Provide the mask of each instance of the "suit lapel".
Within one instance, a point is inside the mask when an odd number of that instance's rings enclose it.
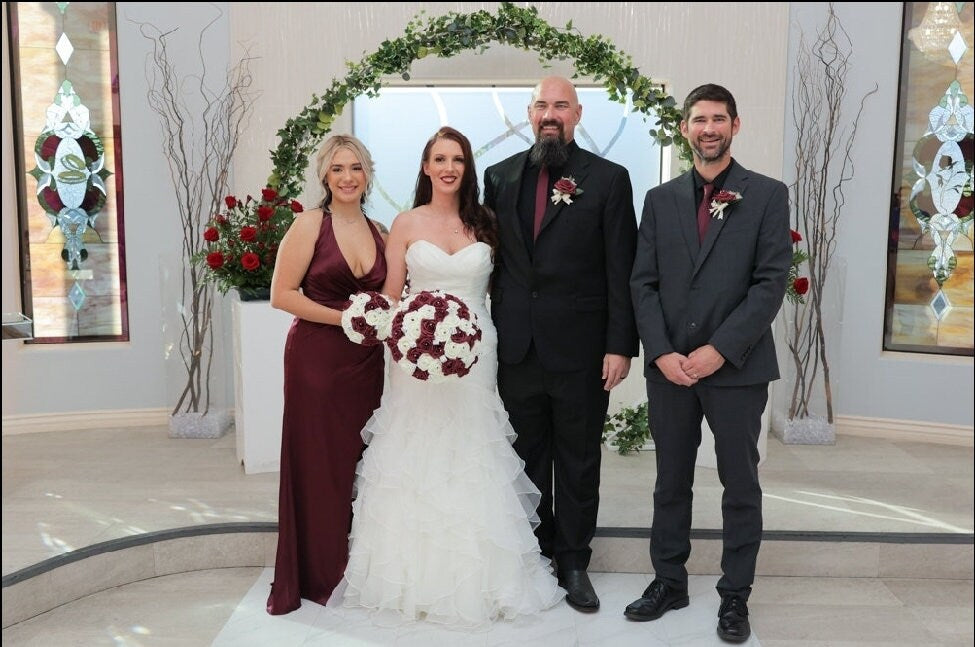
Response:
[[[498,208],[499,217],[504,217],[505,221],[499,225],[512,231],[517,242],[516,248],[520,255],[524,254],[524,260],[528,260],[528,250],[523,232],[522,224],[519,217],[518,200],[524,170],[528,155],[527,151],[511,158],[510,162],[503,171],[503,191],[500,192]]]
[[[728,218],[734,217],[736,207],[731,206],[726,208],[724,218],[720,219],[712,217],[700,249],[697,255],[693,276],[697,273],[713,247]],[[723,190],[738,192],[744,197],[747,187],[748,171],[736,163],[729,173],[724,183]],[[695,237],[696,235],[696,212],[695,214]]]
[[[581,153],[581,149],[577,149],[569,160],[561,175],[555,179],[556,182],[563,177],[572,177],[578,187],[585,191],[583,183],[589,171],[589,161],[588,157]],[[550,195],[546,203],[546,211],[541,224],[539,232],[539,238],[546,227],[560,215],[563,209],[567,206],[565,202],[561,200],[556,204],[552,203]],[[582,194],[578,199],[582,200],[586,198]]]

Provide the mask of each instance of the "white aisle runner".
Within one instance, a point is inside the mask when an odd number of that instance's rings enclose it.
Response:
[[[239,604],[212,644],[218,647],[273,646],[384,647],[456,647],[460,646],[503,647],[594,647],[598,646],[629,647],[669,647],[675,645],[699,647],[726,647],[715,632],[719,599],[714,589],[717,576],[692,576],[689,581],[690,607],[668,613],[652,623],[627,621],[622,614],[626,605],[637,598],[649,582],[647,574],[592,573],[591,578],[601,600],[601,610],[593,614],[583,614],[572,609],[564,602],[536,617],[494,623],[482,631],[455,631],[427,623],[414,623],[394,628],[375,626],[365,610],[332,610],[304,600],[299,610],[283,616],[269,616],[264,609],[274,569],[267,568]],[[761,647],[754,632],[747,646]]]

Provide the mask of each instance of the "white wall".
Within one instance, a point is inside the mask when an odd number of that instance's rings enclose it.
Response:
[[[835,410],[839,415],[921,421],[971,426],[973,422],[973,359],[909,353],[895,353],[882,351],[887,263],[887,240],[898,92],[902,13],[902,3],[835,3],[835,11],[854,46],[847,83],[849,104],[842,109],[845,120],[853,119],[860,98],[877,84],[878,92],[867,99],[853,151],[855,174],[846,191],[847,202],[838,227],[836,283],[845,284],[842,299],[842,325],[832,340],[833,387]],[[827,3],[792,3],[790,10],[790,34],[789,61],[794,60],[800,28],[809,42],[825,22]],[[791,101],[787,101],[786,112],[789,116],[785,130],[783,180],[790,182],[793,174],[794,142],[791,126]],[[793,70],[789,67],[789,88],[791,92]]]
[[[212,14],[211,5],[118,3],[126,207],[126,244],[132,342],[125,344],[87,344],[41,348],[3,344],[3,415],[165,407],[157,257],[179,243],[167,172],[160,154],[156,116],[144,106],[145,82],[142,65],[147,44],[127,17],[190,31]],[[972,361],[891,356],[881,353],[886,227],[886,193],[874,187],[889,186],[893,144],[900,3],[836,5],[844,24],[857,44],[853,87],[865,85],[857,75],[881,82],[881,92],[871,99],[871,116],[861,124],[856,187],[851,192],[850,216],[837,254],[849,259],[841,358],[836,365],[838,413],[972,425],[971,398]],[[559,27],[570,20],[584,34],[603,33],[630,55],[643,74],[670,84],[671,93],[680,99],[694,86],[711,80],[729,87],[737,99],[743,127],[734,145],[735,158],[752,169],[780,178],[789,164],[783,161],[787,82],[790,21],[816,19],[824,4],[790,6],[784,3],[623,3],[539,3],[541,17]],[[256,88],[263,92],[236,160],[234,192],[254,193],[263,185],[271,169],[268,151],[276,146],[278,128],[345,71],[344,60],[357,61],[385,39],[399,37],[407,21],[423,8],[428,12],[495,10],[497,3],[312,3],[232,3],[217,5],[230,11],[205,44],[214,64],[225,60],[228,38],[234,58],[249,46]],[[415,82],[437,78],[534,80],[546,73],[534,56],[496,46],[484,54],[421,61],[413,70]],[[10,289],[16,289],[16,258],[3,254],[4,309]],[[6,202],[14,177],[4,166],[4,237],[17,228]],[[918,384],[934,385],[950,397],[917,397]],[[347,114],[336,122],[335,132],[351,130]],[[176,52],[188,63],[194,59],[190,48]],[[4,135],[5,166],[8,128],[5,110]],[[313,202],[319,196],[313,191],[304,201]],[[640,382],[627,386],[638,395]]]

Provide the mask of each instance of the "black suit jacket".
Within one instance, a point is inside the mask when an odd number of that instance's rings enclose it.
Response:
[[[524,358],[533,341],[543,367],[553,371],[573,371],[600,366],[606,352],[632,357],[638,353],[638,341],[628,285],[636,246],[636,223],[632,203],[632,186],[625,168],[578,147],[570,157],[561,176],[571,176],[583,193],[573,198],[572,204],[548,202],[540,233],[533,246],[525,240],[517,208],[522,175],[528,158],[527,151],[515,155],[485,170],[485,204],[496,212],[499,226],[499,243],[492,286],[492,315],[498,331],[500,362],[517,363]]]
[[[787,187],[782,183],[734,164],[722,188],[742,193],[742,200],[726,208],[723,219],[712,218],[703,242],[698,241],[697,208],[693,179],[690,172],[651,190],[646,195],[631,282],[631,287],[639,334],[644,347],[646,378],[656,381],[667,381],[653,361],[660,356],[675,351],[685,355],[703,345],[712,344],[726,360],[724,366],[701,382],[715,386],[739,386],[771,381],[780,377],[770,325],[781,307],[792,257]]]

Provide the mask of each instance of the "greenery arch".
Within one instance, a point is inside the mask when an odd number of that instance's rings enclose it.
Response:
[[[555,28],[539,17],[535,6],[518,7],[509,2],[502,2],[496,15],[484,10],[468,14],[453,12],[423,20],[423,12],[408,23],[403,36],[383,42],[377,50],[357,63],[347,63],[348,73],[343,80],[335,79],[323,96],[313,95],[312,102],[278,132],[281,142],[272,153],[274,169],[267,183],[283,195],[292,197],[301,193],[309,158],[346,104],[361,94],[376,96],[384,84],[383,77],[396,74],[409,81],[409,70],[413,62],[431,55],[448,58],[460,52],[475,49],[481,54],[491,42],[495,42],[537,52],[542,61],[573,59],[577,73],[601,81],[612,99],[624,103],[628,89],[632,94],[634,110],[648,117],[655,112],[658,120],[648,133],[663,145],[675,144],[682,159],[690,159],[690,149],[679,131],[681,113],[674,98],[634,67],[630,56],[620,51],[602,35],[584,37],[568,22],[564,29]]]

